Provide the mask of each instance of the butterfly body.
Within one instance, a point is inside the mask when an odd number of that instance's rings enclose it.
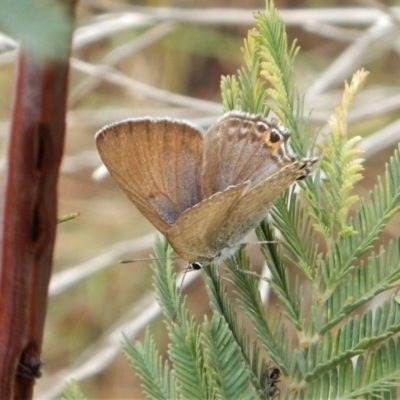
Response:
[[[236,250],[241,239],[250,231],[255,228],[266,215],[276,197],[296,180],[307,176],[316,159],[297,160],[288,143],[290,134],[280,125],[266,120],[261,116],[234,111],[226,114],[206,132],[186,122],[167,119],[142,118],[127,120],[106,126],[96,134],[96,142],[102,160],[120,187],[142,213],[168,240],[178,255],[190,262],[210,263],[220,258],[224,258]]]

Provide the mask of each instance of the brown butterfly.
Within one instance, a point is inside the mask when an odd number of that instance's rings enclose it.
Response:
[[[240,240],[260,223],[265,217],[275,198],[297,180],[306,177],[310,172],[310,167],[316,162],[317,158],[297,160],[288,143],[290,134],[282,125],[267,120],[262,116],[233,111],[227,113],[214,125],[204,132],[199,128],[187,122],[177,120],[144,118],[129,119],[106,126],[96,134],[96,142],[101,158],[115,180],[128,197],[148,220],[165,236],[177,254],[190,262],[210,263],[218,259],[227,257],[238,249]]]

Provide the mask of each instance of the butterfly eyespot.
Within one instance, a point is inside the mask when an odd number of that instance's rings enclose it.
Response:
[[[281,141],[282,138],[280,133],[273,129],[274,130],[271,130],[269,137],[269,141],[272,143],[276,143],[280,141]]]

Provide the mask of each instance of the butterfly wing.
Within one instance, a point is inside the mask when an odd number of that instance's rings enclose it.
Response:
[[[227,243],[228,246],[234,246],[250,231],[256,227],[266,215],[276,197],[297,180],[306,177],[310,171],[310,167],[318,160],[316,159],[306,159],[295,162],[285,167],[276,173],[249,189],[239,201],[237,201],[229,212],[229,217],[219,231],[219,236],[218,240]]]
[[[142,118],[127,120],[106,126],[96,134],[96,143],[102,160],[107,168],[122,190],[148,220],[163,234],[176,222],[182,213],[202,200],[201,177],[203,151],[201,131],[189,124],[167,119],[159,119]]]
[[[288,141],[290,134],[279,124],[268,121],[260,115],[253,115],[237,111],[233,111],[226,114],[204,134],[204,140],[205,162],[203,176],[205,197],[224,190],[230,186],[235,186],[243,182],[250,180],[253,187],[286,166],[294,162],[296,158],[289,147]]]
[[[192,208],[183,213],[174,226],[167,232],[166,236],[169,242],[176,252],[183,258],[190,262],[210,262],[217,258],[222,250],[227,247],[226,242],[220,240],[223,236],[220,232],[223,225],[230,217],[230,211],[239,200],[244,196],[250,185],[249,181],[236,186],[231,187],[204,200]]]

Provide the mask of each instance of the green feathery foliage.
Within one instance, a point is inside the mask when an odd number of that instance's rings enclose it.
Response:
[[[400,148],[396,151],[367,200],[353,194],[354,185],[362,178],[362,160],[354,147],[359,139],[348,137],[348,115],[353,99],[366,80],[367,73],[361,70],[346,84],[342,101],[329,121],[330,132],[324,135],[325,142],[318,146],[321,161],[313,176],[300,182],[277,199],[270,213],[270,221],[265,221],[257,231],[260,241],[271,241],[260,248],[271,272],[269,284],[282,310],[274,318],[262,300],[258,289],[259,280],[242,250],[226,262],[228,278],[223,280],[214,265],[202,269],[213,317],[200,323],[190,316],[184,301],[176,310],[178,296],[173,263],[168,260],[153,262],[154,286],[164,314],[170,341],[168,354],[170,365],[161,360],[148,330],[144,343],[124,346],[130,361],[136,370],[148,398],[233,399],[282,397],[289,399],[315,399],[396,398],[396,383],[400,378],[400,296],[387,296],[372,308],[364,308],[377,296],[395,288],[400,282],[400,238],[380,247],[376,245],[386,225],[400,209]],[[302,99],[297,90],[293,64],[298,50],[295,43],[289,46],[284,26],[273,3],[269,1],[266,13],[255,14],[256,27],[250,31],[243,49],[245,65],[236,75],[222,78],[221,85],[223,102],[226,110],[236,109],[266,115],[274,113],[292,132],[292,146],[299,156],[311,153],[316,144],[316,134],[310,133],[307,121],[303,119]],[[252,325],[252,329],[238,318],[234,303],[228,293],[226,281],[233,285],[236,301]],[[171,248],[158,240],[154,254],[158,258],[171,257]],[[270,375],[277,367],[281,373],[277,376]]]
[[[177,398],[176,393],[176,382],[171,375],[169,366],[166,362],[164,363],[157,350],[153,339],[148,330],[146,333],[144,345],[139,342],[133,345],[125,338],[124,352],[130,364],[136,368],[137,374],[141,381],[143,390],[146,396],[153,399],[167,399]]]
[[[232,76],[222,77],[221,84],[221,89],[223,104],[226,111],[231,110],[241,110],[247,112],[260,114],[267,116],[269,112],[266,101],[267,98],[266,83],[261,76],[261,66],[259,60],[259,46],[254,37],[256,34],[256,30],[250,30],[247,38],[244,42],[244,46],[242,50],[246,66],[238,71],[238,76]]]
[[[251,383],[251,376],[246,366],[246,362],[243,358],[241,349],[236,342],[228,325],[223,317],[215,313],[210,323],[206,319],[202,326],[203,330],[202,340],[205,351],[205,358],[204,366],[209,377],[209,382],[212,382],[211,390],[213,395],[216,399],[255,399],[255,390]]]
[[[260,398],[264,398],[264,388],[261,383],[259,378],[261,375],[259,371],[259,349],[256,343],[250,346],[250,339],[243,324],[238,328],[236,313],[230,300],[226,293],[226,287],[224,286],[215,268],[209,266],[202,269],[203,276],[210,301],[210,306],[216,316],[217,315],[223,317],[227,324],[235,341],[241,350],[242,356],[247,370],[249,371],[253,386]]]

